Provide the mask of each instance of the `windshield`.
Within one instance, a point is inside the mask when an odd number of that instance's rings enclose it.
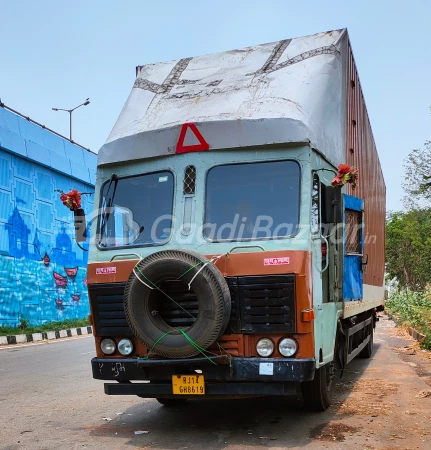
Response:
[[[204,236],[211,241],[229,240],[243,240],[287,237],[297,233],[299,218],[300,166],[295,161],[279,161],[273,162],[238,164],[213,167],[209,172],[207,177],[206,202]]]
[[[157,245],[165,243],[169,239],[172,223],[174,181],[172,173],[168,171],[125,178],[115,178],[115,188],[108,189],[112,183],[108,182],[103,185],[101,205],[102,213],[98,228],[99,246],[104,247]]]

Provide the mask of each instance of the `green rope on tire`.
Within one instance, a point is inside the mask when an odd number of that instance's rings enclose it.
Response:
[[[135,265],[135,269],[137,269],[142,276],[150,283],[154,286],[154,288],[158,289],[160,288],[156,285],[144,275],[141,271],[138,266],[139,262]]]
[[[169,331],[162,335],[153,345],[149,351],[147,356],[141,359],[148,359],[151,353],[157,344],[167,335],[171,333],[171,331]]]
[[[165,333],[159,338],[157,340],[153,345],[149,351],[147,356],[143,358],[139,358],[144,360],[149,359],[149,358],[152,352],[158,343],[166,336],[174,332],[178,332],[178,331],[185,337],[187,341],[207,359],[213,364],[217,365],[218,364],[211,359],[211,358],[206,355],[206,353],[208,353],[212,355],[217,356],[217,355],[213,353],[206,350],[200,346],[189,337],[184,330],[180,329],[177,330],[175,330],[169,331]]]
[[[192,346],[202,354],[205,358],[209,360],[212,364],[216,365],[218,364],[211,359],[211,358],[206,355],[206,351],[207,352],[211,354],[213,353],[209,352],[200,346],[191,339],[184,331],[185,330],[179,330],[181,333]]]
[[[189,272],[198,266],[204,263],[210,262],[209,260],[207,261],[202,261],[191,267],[187,270],[181,275],[176,279],[179,280]]]

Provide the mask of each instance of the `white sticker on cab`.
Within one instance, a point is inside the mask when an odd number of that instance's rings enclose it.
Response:
[[[264,266],[282,265],[286,265],[290,264],[290,258],[288,257],[276,257],[274,258],[265,258],[264,261]]]
[[[259,363],[259,375],[273,375],[273,363]]]
[[[168,180],[168,176],[161,176],[163,177],[159,177],[158,181],[161,182],[167,182]]]
[[[96,268],[96,275],[112,274],[116,274],[116,267],[98,267],[100,268]]]

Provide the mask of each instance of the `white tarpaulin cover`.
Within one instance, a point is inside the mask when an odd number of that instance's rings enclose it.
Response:
[[[99,165],[174,154],[183,123],[194,123],[212,150],[298,142],[308,142],[336,165],[345,159],[345,130],[346,104],[345,89],[347,34],[346,30],[339,30],[215,54],[138,67],[136,80],[131,93],[106,143],[99,152]]]

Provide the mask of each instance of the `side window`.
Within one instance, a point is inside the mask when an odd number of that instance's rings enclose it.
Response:
[[[346,228],[346,254],[361,254],[361,229],[362,219],[360,211],[347,210],[347,208],[345,212]]]
[[[320,183],[318,175],[314,174],[313,176],[312,193],[311,217],[311,234],[318,234],[320,225]]]

